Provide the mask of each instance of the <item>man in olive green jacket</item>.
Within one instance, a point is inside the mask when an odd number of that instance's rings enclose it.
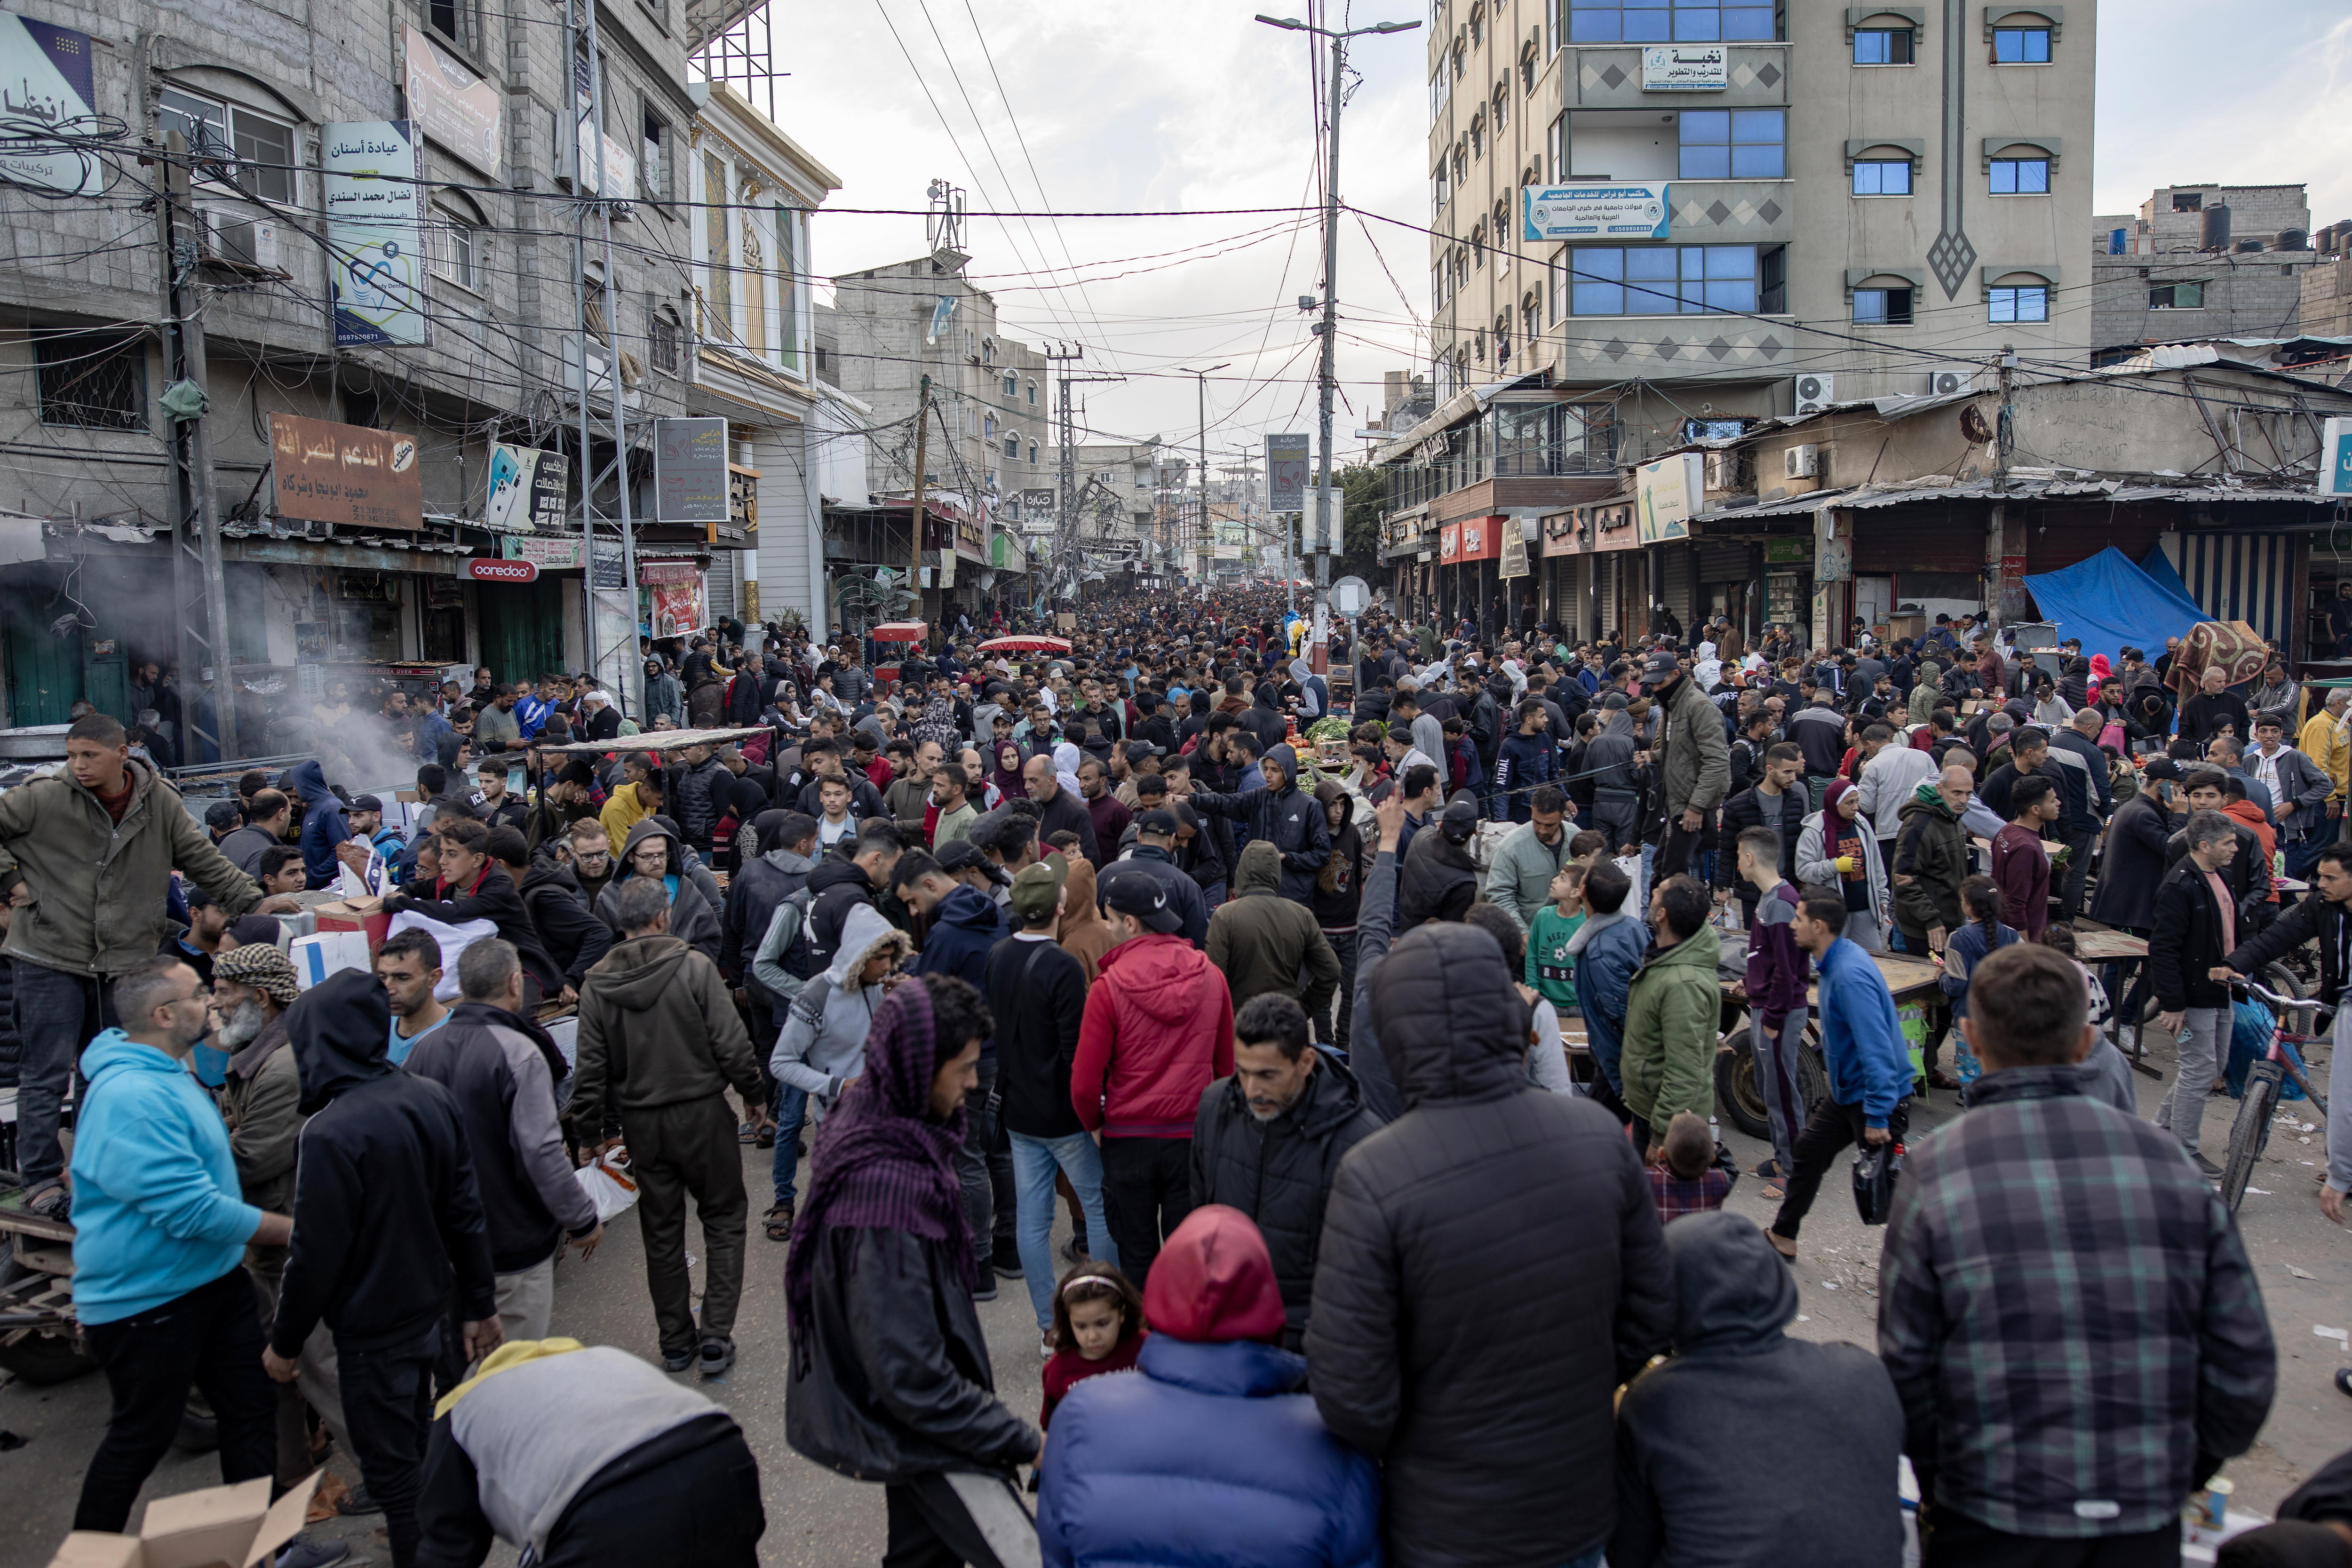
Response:
[[[1650,914],[1654,942],[1630,983],[1621,1060],[1625,1100],[1650,1160],[1660,1158],[1665,1128],[1684,1110],[1711,1119],[1714,1110],[1714,1068],[1719,1033],[1721,994],[1717,971],[1720,949],[1706,925],[1713,902],[1706,889],[1686,876],[1664,880],[1654,892]]]
[[[60,1218],[67,1207],[58,1127],[61,1102],[80,1051],[101,1030],[115,1025],[109,992],[111,977],[151,958],[172,924],[165,908],[172,871],[185,873],[230,915],[294,909],[290,897],[263,900],[257,885],[218,852],[207,833],[150,763],[131,757],[121,724],[104,714],[78,720],[67,733],[67,764],[54,773],[0,794],[0,894],[17,909],[0,952],[15,963],[15,997],[23,1050],[18,1111],[19,1162],[29,1209]]]

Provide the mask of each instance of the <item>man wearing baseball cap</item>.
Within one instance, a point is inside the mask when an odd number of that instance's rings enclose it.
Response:
[[[1181,916],[1178,931],[1194,947],[1204,946],[1210,912],[1201,889],[1190,873],[1176,865],[1175,857],[1180,824],[1174,808],[1165,806],[1145,810],[1137,817],[1135,845],[1129,856],[1111,864],[1103,873],[1105,882],[1125,874],[1151,876],[1166,889],[1171,904]]]
[[[1129,1278],[1142,1284],[1165,1237],[1190,1213],[1190,1143],[1201,1094],[1212,1082],[1233,1072],[1232,1003],[1224,977],[1178,933],[1183,918],[1159,878],[1129,870],[1113,877],[1102,890],[1115,940],[1087,1000],[1073,1070],[1070,1098],[1082,1127],[1100,1136],[1107,1229]]]

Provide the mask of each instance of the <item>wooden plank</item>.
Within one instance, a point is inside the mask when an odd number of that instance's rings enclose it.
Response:
[[[2077,957],[2085,963],[2109,962],[2147,957],[2148,950],[2147,940],[2119,931],[2078,929],[2076,934]]]
[[[632,752],[669,752],[698,745],[713,745],[747,739],[771,732],[766,725],[737,728],[651,731],[633,736],[615,737],[608,741],[536,746],[538,750],[552,754],[586,755]]]

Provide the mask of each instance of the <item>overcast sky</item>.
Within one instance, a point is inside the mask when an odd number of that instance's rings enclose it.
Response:
[[[779,11],[777,118],[845,183],[834,205],[920,210],[929,181],[945,176],[965,190],[970,208],[1059,212],[1310,207],[1318,199],[1306,37],[1255,23],[1253,0],[1138,5],[1131,0],[831,0]],[[1008,336],[1084,342],[1088,369],[1126,374],[1125,384],[1086,388],[1086,423],[1099,439],[1159,436],[1191,446],[1197,429],[1195,382],[1180,369],[1231,363],[1206,383],[1213,461],[1271,430],[1313,431],[1315,344],[1295,299],[1317,291],[1320,263],[1317,215],[1310,211],[1150,218],[972,219],[967,239],[974,279],[995,293]],[[2352,214],[2352,175],[2342,167],[2352,113],[2352,23],[2341,0],[2275,0],[2224,6],[2213,0],[2110,0],[2101,9],[2096,210],[2130,211],[2162,183],[2310,183],[2314,227]],[[1381,375],[1427,353],[1418,325],[1429,297],[1425,237],[1412,229],[1342,216],[1339,447],[1381,403]],[[1418,32],[1356,40],[1349,61],[1359,73],[1342,121],[1340,188],[1349,202],[1415,226],[1426,221],[1424,37]],[[835,215],[816,224],[816,268],[834,274],[910,258],[926,247],[921,216]],[[1353,25],[1427,16],[1424,0],[1329,0]],[[1300,13],[1306,0],[1276,0],[1270,14]]]

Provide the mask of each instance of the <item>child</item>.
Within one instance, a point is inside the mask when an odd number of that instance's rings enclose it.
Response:
[[[1780,875],[1780,836],[1772,828],[1759,826],[1743,830],[1735,840],[1738,874],[1758,892],[1755,914],[1749,926],[1744,988],[1750,1008],[1751,1050],[1757,1080],[1767,1105],[1774,1157],[1755,1168],[1768,1199],[1784,1196],[1784,1182],[1794,1170],[1793,1142],[1805,1125],[1806,1109],[1799,1080],[1799,1055],[1807,1017],[1806,990],[1810,962],[1792,936],[1799,902],[1797,889]]]
[[[1579,832],[1570,840],[1569,858],[1588,870],[1609,854],[1610,845],[1609,835],[1599,830],[1586,829]]]
[[[1077,1382],[1098,1374],[1132,1369],[1148,1331],[1142,1325],[1142,1303],[1139,1290],[1115,1265],[1083,1260],[1056,1285],[1053,1326],[1045,1345],[1050,1356],[1042,1373],[1044,1397],[1039,1426],[1048,1428],[1055,1407]]]
[[[1568,943],[1585,921],[1581,893],[1588,867],[1570,861],[1559,869],[1548,890],[1549,904],[1536,912],[1528,927],[1523,978],[1564,1017],[1579,1014],[1573,980],[1574,958],[1568,951]]]
[[[2088,1005],[2086,1020],[2095,1032],[2091,1049],[2082,1060],[2095,1070],[2092,1086],[2086,1090],[2087,1097],[2105,1101],[2128,1115],[2138,1116],[2137,1089],[2130,1066],[2105,1027],[2113,1016],[2110,1001],[2102,982],[2079,960],[2075,931],[2070,924],[2059,922],[2046,928],[2041,942],[2072,960],[2085,981]]]
[[[1559,1016],[1550,1000],[1532,985],[1521,984],[1515,989],[1531,1011],[1529,1032],[1523,1059],[1530,1083],[1559,1095],[1578,1093],[1569,1067]],[[1527,939],[1514,921],[1498,906],[1482,903],[1475,905],[1465,915],[1465,923],[1484,929],[1496,938],[1507,969],[1515,974],[1527,972]]]
[[[1969,922],[1949,935],[1938,984],[1951,1000],[1950,1019],[1954,1040],[1958,1086],[1964,1090],[1979,1074],[1979,1065],[1957,1026],[1966,1016],[1969,985],[1976,964],[1994,950],[2023,940],[2019,931],[2003,922],[2004,899],[2001,889],[1989,878],[1979,874],[1966,879],[1958,889]]]
[[[1686,1215],[1719,1209],[1731,1191],[1731,1176],[1714,1163],[1715,1144],[1707,1122],[1690,1110],[1679,1111],[1670,1121],[1663,1143],[1663,1162],[1647,1169],[1653,1198],[1663,1224]]]

